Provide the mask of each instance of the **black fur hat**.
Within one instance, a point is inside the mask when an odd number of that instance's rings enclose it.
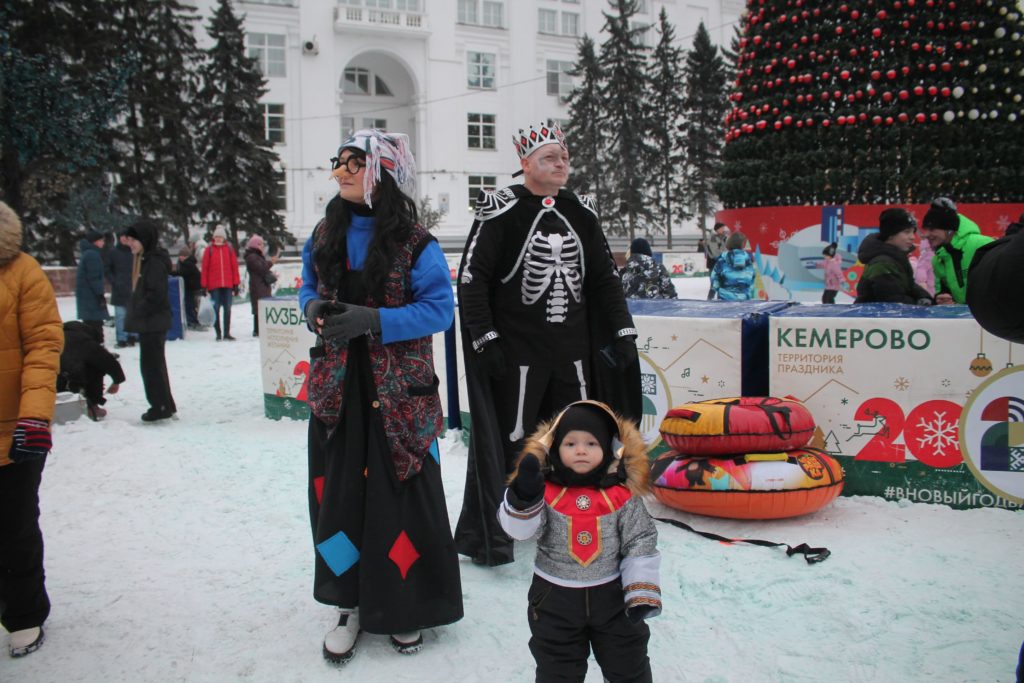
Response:
[[[944,197],[938,197],[932,201],[928,211],[925,215],[921,226],[926,229],[935,228],[950,231],[954,231],[958,230],[959,224],[959,217],[956,204],[951,199]]]
[[[917,222],[914,216],[907,210],[900,208],[889,208],[881,212],[879,219],[879,235],[882,240],[886,240],[908,228],[917,228]]]

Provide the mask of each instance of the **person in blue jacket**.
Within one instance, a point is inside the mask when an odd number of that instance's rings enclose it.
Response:
[[[754,298],[755,271],[751,255],[746,250],[748,239],[742,232],[737,232],[730,235],[726,242],[726,251],[716,262],[711,274],[711,286],[720,300],[729,301],[746,301]]]
[[[322,653],[329,662],[344,663],[353,657],[359,631],[390,636],[390,644],[401,654],[413,653],[423,646],[422,630],[454,622],[464,616],[458,560],[448,520],[436,439],[443,429],[437,377],[434,373],[432,335],[450,328],[454,315],[454,300],[447,263],[437,241],[418,223],[413,194],[415,170],[407,136],[364,128],[345,140],[332,160],[333,176],[340,189],[303,249],[303,283],[298,295],[308,326],[318,336],[311,357],[307,388],[311,414],[308,433],[309,507],[315,551],[314,600],[341,608],[339,624],[325,635]]]
[[[80,255],[76,273],[76,306],[78,319],[98,332],[101,344],[103,339],[103,323],[109,316],[105,296],[105,267],[102,253],[105,237],[103,233],[91,228],[79,243]]]

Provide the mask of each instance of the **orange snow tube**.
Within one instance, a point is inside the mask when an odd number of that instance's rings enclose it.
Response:
[[[812,438],[815,427],[812,415],[803,404],[795,400],[767,397],[739,397],[715,399],[679,405],[668,411],[660,426],[662,437],[671,449],[681,454],[712,456],[753,452],[777,452],[803,447]]]
[[[832,501],[841,493],[845,476],[839,463],[824,451],[809,447],[791,450],[787,452],[738,455],[730,458],[696,458],[669,452],[653,462],[651,477],[655,497],[668,506],[688,512],[709,516],[744,519],[771,519],[797,516],[816,511]]]

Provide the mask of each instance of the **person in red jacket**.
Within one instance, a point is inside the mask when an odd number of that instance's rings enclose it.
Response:
[[[235,340],[230,331],[231,310],[233,295],[237,293],[240,281],[238,259],[235,251],[226,239],[226,231],[222,226],[218,226],[213,233],[213,243],[206,248],[202,258],[201,281],[202,287],[208,291],[211,298],[215,316],[214,325],[217,340]],[[223,336],[220,321],[220,312],[223,308]]]

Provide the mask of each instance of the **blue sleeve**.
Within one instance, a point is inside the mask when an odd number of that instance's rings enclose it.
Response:
[[[312,255],[312,237],[310,237],[305,244],[302,251],[302,284],[298,294],[300,310],[305,311],[306,304],[311,300],[319,297],[317,290],[318,284],[318,280],[316,272],[313,266]]]
[[[442,251],[436,240],[431,240],[419,256],[412,270],[412,286],[413,302],[405,306],[380,309],[381,334],[383,343],[390,343],[423,337],[449,329],[454,318],[454,299],[449,268]]]

